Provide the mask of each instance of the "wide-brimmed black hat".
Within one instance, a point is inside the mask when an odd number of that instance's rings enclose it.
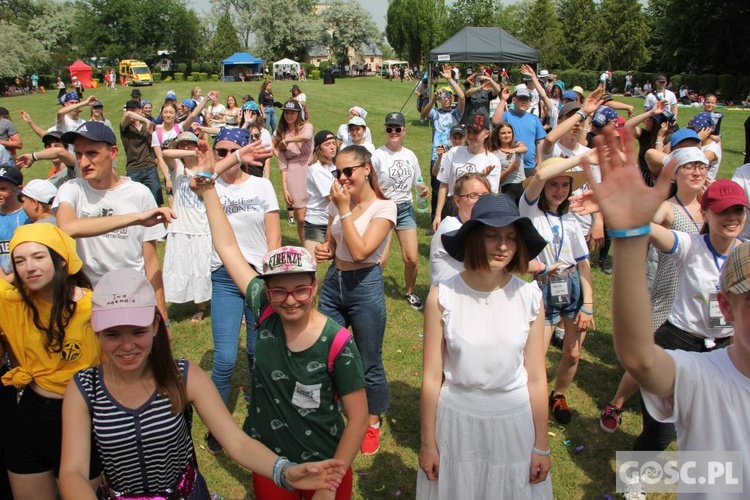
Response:
[[[465,222],[460,229],[442,235],[442,242],[449,255],[459,261],[463,261],[467,234],[477,225],[482,224],[496,228],[508,226],[515,223],[526,246],[529,260],[534,258],[541,253],[547,244],[546,240],[538,233],[529,218],[521,216],[516,205],[511,198],[506,195],[492,195],[488,194],[479,198],[472,210],[471,219]]]

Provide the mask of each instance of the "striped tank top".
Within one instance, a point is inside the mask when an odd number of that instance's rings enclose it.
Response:
[[[122,406],[112,395],[104,384],[102,374],[103,364],[79,372],[74,379],[88,405],[91,416],[95,444],[102,462],[104,478],[112,490],[130,494],[159,494],[175,486],[189,463],[195,463],[195,454],[191,434],[192,406],[188,405],[185,411],[176,415],[172,414],[170,401],[156,392],[141,406],[133,409]],[[183,376],[184,383],[187,384],[188,361],[180,357],[176,362]]]

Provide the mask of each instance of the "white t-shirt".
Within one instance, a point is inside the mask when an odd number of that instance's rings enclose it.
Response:
[[[94,237],[76,239],[78,253],[83,262],[83,270],[95,285],[107,271],[124,268],[130,268],[144,272],[143,243],[166,237],[166,231],[162,223],[149,228],[138,225],[127,227]],[[53,205],[54,210],[62,203],[68,203],[75,211],[79,219],[141,213],[157,207],[153,195],[147,187],[126,177],[121,177],[122,182],[113,188],[106,190],[93,189],[84,179],[73,179],[60,186]]]
[[[260,133],[261,135],[260,137],[261,145],[266,146],[272,146],[272,139],[273,141],[271,134],[266,128],[262,128]]]
[[[536,282],[529,283],[513,275],[503,288],[490,292],[481,292],[471,289],[458,274],[451,279],[439,284],[438,301],[444,309],[442,316],[446,354],[443,358],[443,369],[446,382],[468,388],[506,392],[525,387],[528,379],[524,364],[524,351],[530,331],[530,325],[536,318],[540,310],[543,295]]]
[[[716,156],[715,160],[709,162],[707,177],[712,180],[714,180],[719,171],[720,165],[722,158],[722,149],[720,143],[712,142],[702,147],[703,152],[709,151],[713,152]]]
[[[669,107],[677,105],[677,99],[674,93],[670,90],[664,89],[663,91],[655,90],[647,95],[645,98],[644,105],[645,108],[650,109],[655,106],[657,102],[662,100],[666,100]]]
[[[341,124],[337,132],[337,136],[338,140],[342,141],[341,148],[345,147],[352,144],[352,141],[348,131],[348,124]],[[364,139],[366,143],[372,143],[372,135],[369,127],[365,127]]]
[[[443,155],[440,166],[440,170],[437,176],[438,181],[448,184],[448,196],[453,196],[454,188],[456,180],[461,176],[467,173],[474,172],[483,173],[486,167],[494,167],[488,176],[488,179],[492,193],[497,194],[499,191],[500,167],[500,163],[496,155],[483,151],[477,154],[470,153],[467,146],[452,147],[448,152]]]
[[[175,159],[176,167],[171,173],[172,182],[174,197],[172,207],[178,217],[170,223],[168,227],[168,232],[173,233],[199,235],[210,235],[210,231],[204,203],[190,188],[189,183],[191,177],[194,172],[184,166],[180,159]]]
[[[323,226],[327,225],[329,217],[328,208],[330,201],[330,193],[331,187],[335,179],[331,171],[335,169],[335,165],[325,166],[318,161],[308,167],[306,183],[308,195],[305,217],[305,222],[315,225]]]
[[[750,200],[750,162],[736,169],[732,178],[732,180],[741,186],[745,192],[746,196]],[[750,210],[746,209],[746,222],[739,237],[742,241],[746,241],[750,240],[750,224],[747,222],[750,217]]]
[[[241,184],[229,184],[220,178],[216,182],[216,190],[236,238],[241,251],[247,262],[254,266],[257,271],[262,271],[262,258],[268,251],[268,243],[265,226],[265,215],[270,212],[279,211],[278,201],[271,182],[267,179],[251,176]],[[211,270],[214,271],[223,265],[214,248],[211,259]]]
[[[677,350],[666,351],[674,360],[676,368],[674,394],[672,398],[663,398],[641,390],[644,402],[649,412],[657,421],[676,424],[678,450],[684,451],[746,451],[750,438],[750,426],[747,418],[750,413],[750,379],[736,368],[729,357],[729,347],[706,353],[688,352]],[[742,471],[734,470],[734,477],[743,476],[746,481],[750,474],[750,460],[744,459]],[[724,494],[686,496],[685,497],[718,500],[724,500],[731,496]]]
[[[448,216],[440,222],[437,230],[432,238],[430,248],[430,266],[431,286],[444,282],[453,277],[464,270],[463,262],[457,260],[450,256],[443,245],[442,240],[442,235],[449,232],[460,229],[462,224],[458,217]]]
[[[182,128],[180,124],[175,124],[171,130],[167,131],[160,127],[162,126],[158,124],[156,129],[151,135],[151,147],[161,147],[164,141],[170,140],[175,138],[182,132]]]
[[[62,122],[58,121],[56,125],[56,130],[62,133],[65,133],[70,131],[74,131],[80,126],[87,122],[79,116],[77,120],[72,119],[68,114],[64,114],[62,118]]]
[[[204,109],[208,120],[212,127],[219,127],[224,125],[224,115],[226,111],[226,108],[223,104],[219,103],[215,105],[209,103]]]
[[[538,208],[538,199],[531,201],[527,199],[525,191],[519,202],[519,211],[521,216],[528,217],[539,233],[548,243],[542,252],[537,258],[549,266],[557,262],[563,263],[562,270],[572,266],[576,266],[579,261],[589,258],[589,251],[578,220],[572,213],[568,212],[561,216],[544,212]]]
[[[698,235],[672,231],[676,238],[675,246],[668,254],[673,260],[678,273],[677,282],[677,287],[673,304],[667,318],[670,323],[679,328],[697,335],[709,338],[719,338],[731,336],[733,332],[732,324],[719,328],[710,328],[709,323],[709,295],[716,292],[720,281],[720,271],[719,267],[723,267],[726,256],[719,254],[715,255],[707,245],[708,235]]]
[[[373,156],[373,164],[377,170],[378,182],[385,196],[396,203],[412,202],[412,187],[417,185],[418,180],[422,175],[416,155],[409,149],[402,147],[400,151],[394,152],[385,145],[377,149]]]

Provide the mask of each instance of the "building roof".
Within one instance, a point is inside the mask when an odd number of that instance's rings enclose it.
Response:
[[[377,44],[362,44],[360,49],[363,55],[368,56],[384,56]]]

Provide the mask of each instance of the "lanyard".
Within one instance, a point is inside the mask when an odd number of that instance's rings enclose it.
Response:
[[[551,230],[553,235],[553,239],[552,243],[556,253],[555,258],[555,262],[559,262],[559,258],[563,247],[564,239],[564,228],[562,216],[558,216],[552,213],[553,217],[558,217],[560,222],[560,235],[559,244],[560,245],[556,244],[557,240],[557,236],[555,229],[551,223],[547,212],[543,213]]]
[[[692,215],[678,197],[675,193],[674,197],[680,206],[693,223],[699,234],[701,229],[698,224],[694,219]]]
[[[736,238],[733,242],[731,247],[729,251],[726,255],[720,253],[716,251],[711,242],[708,234],[704,234],[704,240],[708,248],[711,253],[719,275],[720,276],[727,258],[734,248],[736,244]],[[720,284],[717,285],[717,290],[720,289]],[[719,264],[719,259],[723,260],[721,264]]]

